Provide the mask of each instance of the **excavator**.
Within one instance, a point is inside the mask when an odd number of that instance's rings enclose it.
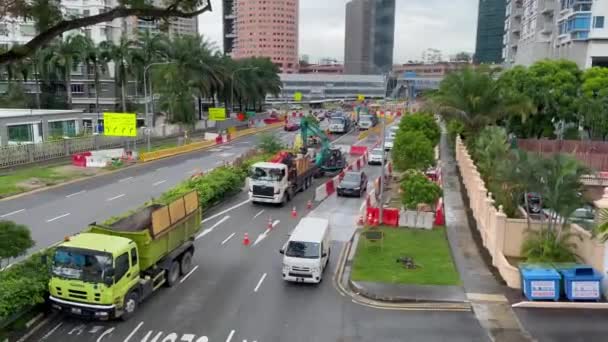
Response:
[[[309,147],[313,147],[312,146],[320,143],[321,147],[317,154],[315,162],[319,168],[321,173],[334,173],[343,170],[347,165],[345,156],[339,148],[332,148],[330,139],[319,126],[319,122],[314,116],[306,116],[301,119],[301,133],[299,139],[295,145],[300,145],[303,153],[307,152]]]

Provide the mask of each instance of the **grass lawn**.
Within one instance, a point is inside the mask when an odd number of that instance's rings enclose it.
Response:
[[[45,166],[43,167],[35,167],[20,169],[12,173],[4,175],[0,175],[0,197],[6,196],[19,193],[33,188],[56,184],[82,175],[78,172],[70,172],[62,171],[61,167],[53,166]],[[24,185],[29,181],[35,179],[37,184],[32,184],[32,186]]]
[[[359,241],[353,265],[351,277],[353,281],[364,281],[403,284],[430,285],[460,285],[460,279],[453,262],[444,227],[431,230],[424,230],[400,228],[382,228],[384,235],[383,249],[378,242],[371,242],[362,237]],[[413,269],[407,269],[395,260],[401,257],[411,257],[419,268]]]

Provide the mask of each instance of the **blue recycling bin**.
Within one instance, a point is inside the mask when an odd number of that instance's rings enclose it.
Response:
[[[541,266],[528,265],[520,268],[523,292],[527,299],[531,301],[540,300],[549,300],[558,301],[560,297],[560,290],[561,276],[559,272],[552,268]]]
[[[564,293],[569,301],[598,301],[602,298],[601,287],[601,282],[603,275],[590,266],[586,265],[578,265],[574,267],[562,269],[559,270],[563,278]]]

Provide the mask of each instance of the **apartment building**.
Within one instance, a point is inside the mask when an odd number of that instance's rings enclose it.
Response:
[[[604,1],[582,0],[508,0],[506,8],[506,15],[503,42],[503,56],[507,65],[530,65],[539,60],[547,58],[554,59],[566,59],[574,61],[581,68],[588,68],[594,66],[608,66],[608,29],[605,19],[608,15],[608,2]]]

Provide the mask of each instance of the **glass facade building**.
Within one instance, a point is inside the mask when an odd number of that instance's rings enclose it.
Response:
[[[374,37],[373,44],[373,59],[374,69],[381,73],[386,73],[391,71],[393,66],[394,37],[395,25],[395,0],[376,0],[375,5],[374,25],[373,36]]]
[[[475,63],[501,63],[502,59],[503,39],[504,31],[506,0],[479,0],[478,21],[476,40],[476,46],[474,60]]]

